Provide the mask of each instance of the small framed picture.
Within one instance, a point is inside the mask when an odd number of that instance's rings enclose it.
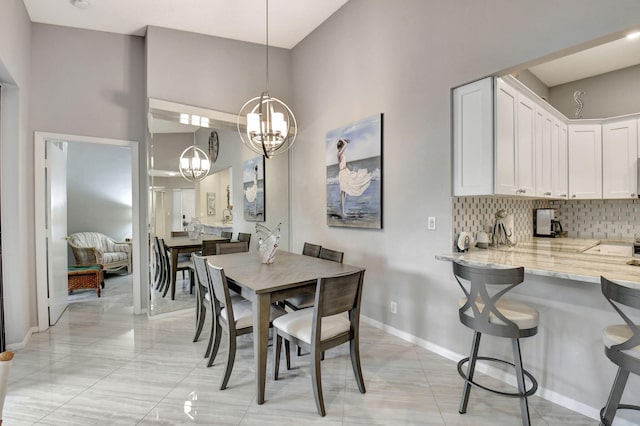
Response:
[[[213,192],[207,192],[207,215],[210,216],[215,216],[216,212],[216,194]]]

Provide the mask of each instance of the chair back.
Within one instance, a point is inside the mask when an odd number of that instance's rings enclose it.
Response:
[[[188,232],[186,231],[171,231],[171,237],[186,237],[188,236]]]
[[[313,257],[319,257],[322,246],[314,244],[306,242],[305,241],[303,248],[302,254],[305,255]]]
[[[524,268],[495,268],[463,264],[454,260],[453,265],[453,272],[456,279],[466,297],[466,301],[459,310],[460,321],[469,328],[482,333],[487,333],[495,336],[516,338],[526,336],[513,321],[506,318],[496,307],[496,302],[507,292],[524,281]],[[490,322],[491,316],[498,318],[503,323]],[[532,336],[537,331],[537,327],[531,330]],[[472,315],[467,314],[468,309],[472,310]]]
[[[221,237],[226,238],[230,240],[232,239],[232,232],[228,231],[221,231]]]
[[[632,336],[624,342],[616,345],[611,345],[611,350],[618,351],[628,350],[640,345],[640,329],[637,324],[632,321],[627,314],[623,311],[623,307],[629,307],[635,309],[640,309],[640,289],[636,288],[627,287],[609,280],[601,276],[601,290],[604,296],[611,305],[623,319],[632,332]]]
[[[337,276],[320,278],[317,282],[313,319],[312,332],[312,343],[317,335],[318,341],[321,334],[321,318],[339,314],[345,312],[349,312],[349,318],[352,324],[352,332],[357,327],[359,319],[360,308],[362,293],[364,270]]]
[[[251,238],[251,234],[249,233],[241,233],[241,231],[238,235],[238,241],[243,242],[247,242],[249,245]]]
[[[195,271],[196,283],[197,281],[196,290],[196,296],[200,302],[205,300],[205,295],[209,288],[209,275],[207,265],[207,261],[205,257],[192,252],[192,261],[194,265]],[[211,299],[212,304],[214,299]]]
[[[209,276],[210,290],[209,290],[215,299],[215,304],[219,309],[226,308],[227,310],[227,319],[229,327],[233,327],[235,323],[235,319],[227,280],[223,268],[217,267],[209,264],[208,266]]]
[[[320,250],[319,257],[322,259],[328,260],[340,263],[344,262],[343,261],[344,253],[342,252],[329,249],[322,247]]]
[[[246,252],[248,251],[248,242],[238,241],[239,242],[217,243],[216,246],[216,255],[228,254]]]
[[[202,243],[201,252],[203,256],[211,255],[215,255],[216,253],[216,245],[222,243],[229,242],[229,240],[223,241],[225,240],[216,239],[218,240],[203,240]]]

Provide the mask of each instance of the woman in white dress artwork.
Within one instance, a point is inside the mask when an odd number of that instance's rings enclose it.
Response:
[[[258,182],[257,184],[258,176],[258,166],[257,163],[254,167],[254,177],[252,186],[248,187],[245,191],[245,196],[249,203],[254,203],[254,215],[256,212],[256,204],[255,202],[257,197],[258,189]]]
[[[350,170],[347,166],[345,151],[349,143],[348,139],[342,138],[337,141],[337,154],[339,165],[339,172],[338,177],[340,188],[341,212],[342,218],[346,217],[345,207],[346,199],[346,195],[355,196],[359,196],[363,194],[370,185],[372,178],[372,174],[365,169]]]

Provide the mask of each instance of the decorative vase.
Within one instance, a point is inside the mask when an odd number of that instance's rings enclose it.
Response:
[[[281,222],[273,231],[261,224],[256,224],[256,233],[259,239],[257,249],[260,254],[262,263],[267,264],[272,264],[274,261],[279,243]]]
[[[195,240],[199,238],[202,232],[203,228],[203,227],[200,221],[196,218],[192,218],[190,222],[186,227],[186,230],[190,239]]]

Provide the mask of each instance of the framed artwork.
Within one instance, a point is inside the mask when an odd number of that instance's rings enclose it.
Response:
[[[216,210],[216,194],[212,192],[207,192],[207,215],[210,216],[215,216]]]
[[[374,229],[382,229],[382,134],[383,114],[377,114],[327,132],[326,137],[327,201],[327,222],[328,226],[365,228]]]
[[[244,194],[243,199],[244,215],[244,219],[248,221],[256,221],[261,222],[265,221],[265,179],[264,156],[257,156],[244,162],[243,175],[243,190]]]

